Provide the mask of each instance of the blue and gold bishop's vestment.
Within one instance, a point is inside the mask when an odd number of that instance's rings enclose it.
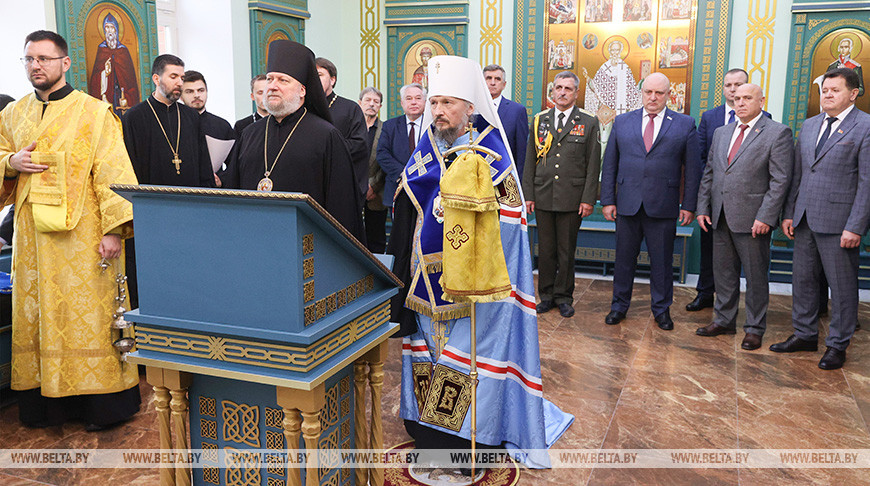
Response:
[[[510,155],[498,130],[488,127],[474,138],[473,146],[483,147],[477,160],[459,158],[448,166],[442,154],[447,147],[437,147],[431,129],[424,134],[404,170],[396,199],[407,197],[416,212],[412,236],[405,308],[413,310],[417,328],[403,339],[401,417],[432,429],[470,440],[471,381],[470,376],[470,301],[476,304],[477,365],[479,376],[477,391],[477,442],[530,453],[525,464],[530,467],[549,467],[546,451],[570,425],[574,418],[543,398],[532,270],[525,212]],[[470,143],[466,133],[452,145],[457,146]],[[463,183],[459,171],[478,178]],[[468,290],[444,289],[445,285],[461,285]],[[450,215],[458,209],[473,212],[469,215]],[[443,272],[458,272],[445,276]]]

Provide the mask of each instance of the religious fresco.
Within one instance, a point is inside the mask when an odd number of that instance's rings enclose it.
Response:
[[[609,123],[615,116],[640,107],[640,81],[651,72],[661,72],[671,79],[672,94],[667,106],[673,110],[688,114],[690,110],[692,67],[694,57],[695,23],[692,13],[696,7],[695,0],[580,0],[573,3],[577,20],[574,24],[554,23],[550,12],[545,37],[545,83],[542,95],[542,107],[552,106],[547,87],[561,70],[571,70],[581,79],[577,105],[598,115],[602,122]],[[575,53],[574,46],[577,42],[581,45],[580,53]]]
[[[809,101],[807,107],[806,117],[809,118],[820,113],[820,92],[823,74],[828,70],[846,66],[856,71],[860,78],[859,95],[855,106],[865,112],[870,111],[870,96],[865,93],[866,80],[864,78],[862,65],[870,62],[870,35],[860,29],[850,28],[841,28],[833,31],[824,36],[816,46],[812,54],[812,63],[811,72],[812,84],[809,88]]]
[[[84,41],[87,71],[87,92],[92,96],[112,104],[116,114],[121,115],[128,109],[141,101],[139,79],[141,68],[139,64],[139,39],[133,23],[125,11],[112,3],[99,3],[93,7],[86,18],[84,29]]]
[[[412,45],[405,54],[404,61],[404,71],[407,77],[407,83],[420,83],[424,88],[428,88],[428,61],[431,57],[439,55],[447,55],[447,50],[438,43],[431,40],[423,40]]]
[[[575,0],[549,0],[548,12],[549,22],[551,24],[567,24],[576,22],[576,15]]]

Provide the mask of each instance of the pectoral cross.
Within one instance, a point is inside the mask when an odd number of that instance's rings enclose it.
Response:
[[[415,163],[410,167],[408,169],[408,175],[413,175],[414,172],[417,172],[417,177],[424,175],[429,171],[425,168],[425,164],[433,160],[431,153],[427,154],[425,157],[421,157],[420,152],[416,152],[414,156]]]
[[[180,166],[182,162],[180,158],[179,159],[177,155],[173,158],[172,162],[175,166],[176,170],[176,173],[180,175]]]

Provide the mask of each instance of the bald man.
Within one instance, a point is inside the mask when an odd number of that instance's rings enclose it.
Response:
[[[641,90],[643,108],[616,116],[603,161],[600,198],[605,218],[616,223],[616,252],[611,311],[605,318],[605,324],[615,325],[624,319],[630,303],[637,260],[642,242],[646,241],[651,269],[650,276],[651,308],[657,324],[662,330],[672,330],[674,325],[669,313],[673,297],[673,251],[677,220],[683,226],[693,221],[701,172],[698,138],[693,118],[666,108],[670,92],[670,80],[662,73],[653,73],[644,79]],[[685,168],[685,194],[681,204],[680,197],[681,176]]]
[[[745,305],[746,309],[745,334],[741,347],[746,350],[759,349],[766,326],[766,317],[769,299],[768,274],[771,232],[776,226],[791,183],[794,158],[791,129],[764,116],[762,110],[765,99],[761,88],[754,84],[742,84],[734,93],[734,107],[737,120],[717,129],[714,134],[698,197],[697,219],[703,231],[711,231],[713,240],[713,268],[716,294],[713,323],[697,329],[696,334],[706,336],[735,333],[740,290],[741,267],[746,277]]]

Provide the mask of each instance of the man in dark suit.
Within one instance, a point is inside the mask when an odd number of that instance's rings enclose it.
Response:
[[[662,73],[652,73],[642,83],[642,108],[617,116],[613,125],[602,166],[601,201],[605,218],[616,223],[616,250],[611,311],[605,318],[606,324],[614,325],[622,321],[629,306],[638,255],[642,240],[646,241],[651,267],[650,284],[652,312],[659,327],[664,330],[674,329],[669,309],[673,299],[673,250],[677,218],[683,226],[689,224],[694,216],[701,171],[697,133],[693,118],[665,108],[670,92],[670,80]],[[685,168],[685,188],[682,206],[680,202],[681,175]]]
[[[822,113],[805,121],[799,134],[796,150],[793,182],[783,213],[782,231],[795,241],[793,261],[793,309],[792,314],[794,333],[786,341],[772,345],[770,350],[776,352],[816,351],[818,345],[819,279],[822,274],[826,275],[831,291],[832,308],[825,353],[818,366],[824,370],[841,369],[846,359],[846,352],[857,323],[859,250],[860,241],[870,222],[870,116],[854,107],[859,91],[858,77],[852,69],[840,68],[825,73],[822,83]]]
[[[377,161],[385,173],[385,181],[383,197],[383,204],[390,209],[405,166],[418,142],[422,133],[428,127],[421,127],[422,115],[425,107],[426,91],[420,84],[414,83],[403,86],[400,90],[400,96],[401,104],[404,114],[384,122],[377,150]]]
[[[486,83],[500,119],[516,165],[520,180],[522,180],[526,153],[526,146],[529,134],[528,115],[525,107],[503,96],[502,93],[506,85],[506,79],[505,70],[497,64],[492,64],[485,67],[483,71]]]
[[[726,72],[723,78],[723,95],[725,99],[725,103],[703,113],[698,128],[698,136],[702,166],[706,166],[708,154],[715,130],[736,120],[736,115],[734,105],[734,94],[738,87],[748,82],[748,74],[743,69],[735,68]],[[698,311],[706,308],[713,307],[715,286],[714,279],[712,256],[713,250],[713,238],[711,232],[702,231],[700,237],[700,266],[698,280],[696,287],[697,295],[693,301],[686,305],[686,311]]]
[[[746,277],[746,310],[745,335],[741,347],[747,350],[759,349],[765,329],[769,297],[768,273],[770,254],[771,229],[776,227],[790,184],[794,160],[792,131],[788,127],[762,116],[764,97],[761,87],[753,84],[742,84],[732,96],[738,120],[715,130],[698,197],[697,219],[704,233],[713,233],[713,264],[716,286],[716,298],[713,323],[697,329],[696,334],[704,337],[735,333],[739,299],[741,266]]]
[[[544,313],[557,306],[562,317],[573,317],[574,259],[579,227],[583,218],[591,214],[596,200],[600,167],[600,151],[598,119],[575,107],[579,83],[579,78],[568,70],[556,75],[553,88],[555,108],[536,114],[533,122],[534,130],[529,139],[525,171],[522,182],[528,213],[535,213],[539,242],[539,269],[538,290],[540,301],[536,309],[538,313]]]

